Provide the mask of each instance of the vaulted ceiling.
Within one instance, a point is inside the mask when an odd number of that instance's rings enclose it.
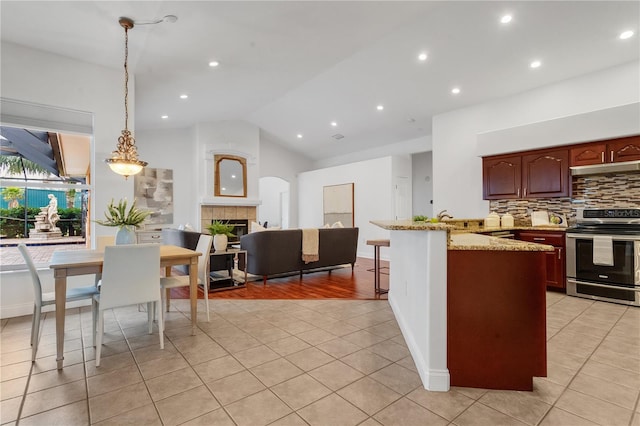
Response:
[[[2,40],[121,70],[125,35],[117,20],[124,15],[137,21],[152,20],[169,14],[178,16],[178,22],[136,26],[130,33],[130,67],[135,76],[135,130],[188,127],[198,122],[244,119],[264,129],[275,141],[315,159],[382,146],[431,134],[431,116],[640,59],[640,2],[618,1],[469,1],[352,1],[129,1],[4,1],[0,3]],[[625,41],[618,38],[625,29],[636,33]],[[509,13],[513,19],[505,25],[499,19]],[[529,66],[534,59],[542,63],[537,69]],[[417,59],[420,53],[427,53],[427,60]],[[450,92],[455,86],[461,90],[457,95]],[[221,64],[210,68],[210,60]],[[331,136],[338,134],[345,136],[338,140]]]

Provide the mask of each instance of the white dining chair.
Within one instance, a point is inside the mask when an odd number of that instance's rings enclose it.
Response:
[[[205,306],[207,315],[207,321],[209,321],[208,288],[209,286],[209,263],[210,255],[213,239],[211,235],[202,234],[199,238],[195,251],[203,254],[198,259],[198,284],[203,285]],[[162,290],[163,306],[166,304],[166,310],[169,311],[170,301],[170,288],[185,287],[190,286],[190,278],[187,274],[186,276],[172,276],[161,278],[161,286]]]
[[[51,292],[43,293],[42,288],[41,281],[32,258],[25,244],[21,243],[18,248],[30,273],[34,291],[34,307],[32,321],[31,337],[32,355],[32,362],[35,361],[37,352],[42,306],[55,305],[55,292]],[[92,312],[95,313],[96,308],[95,303],[92,298],[98,291],[96,284],[90,286],[67,289],[66,296],[66,302],[70,302],[87,299],[92,299]],[[95,329],[95,321],[93,325]],[[93,342],[95,345],[95,337]]]
[[[160,286],[160,245],[154,244],[140,244],[138,245],[128,245],[106,246],[105,250],[100,294],[95,295],[94,299],[97,303],[97,308],[94,312],[96,327],[93,333],[97,333],[96,344],[96,367],[100,366],[102,341],[104,332],[104,310],[146,303],[148,320],[149,334],[152,334],[155,305],[161,303]],[[159,313],[158,327],[159,331],[160,347],[164,350],[164,337],[163,332],[162,309],[158,309]]]

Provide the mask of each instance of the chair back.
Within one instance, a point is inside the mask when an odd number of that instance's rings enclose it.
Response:
[[[115,236],[98,236],[96,242],[96,250],[104,252],[104,249],[106,246],[115,245]]]
[[[198,258],[198,276],[202,284],[206,286],[209,281],[209,265],[210,253],[213,241],[213,236],[211,235],[202,234],[199,238],[195,251],[203,254]]]
[[[137,245],[128,245],[106,246],[105,251],[102,275],[102,282],[100,298],[100,310],[116,307],[138,304],[160,299],[160,244],[139,244]]]
[[[25,244],[22,243],[18,245],[18,249],[23,257],[31,276],[34,289],[35,305],[40,307],[42,304],[42,287],[41,282],[34,263],[32,258]]]

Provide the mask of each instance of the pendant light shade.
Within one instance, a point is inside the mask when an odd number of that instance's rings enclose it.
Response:
[[[104,161],[110,166],[112,171],[125,177],[125,179],[140,172],[148,163],[138,159],[137,149],[135,145],[135,140],[128,128],[128,35],[128,31],[134,27],[134,22],[130,18],[122,17],[119,20],[120,25],[125,29],[125,58],[124,62],[125,78],[125,94],[124,98],[125,114],[125,125],[121,135],[118,139],[117,149],[112,152],[112,156]]]

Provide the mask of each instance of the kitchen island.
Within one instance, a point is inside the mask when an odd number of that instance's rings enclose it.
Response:
[[[552,246],[502,239],[474,234],[450,234],[453,226],[441,223],[419,223],[408,221],[371,221],[376,225],[391,231],[391,270],[389,292],[389,302],[409,348],[425,388],[434,391],[447,391],[451,385],[500,389],[532,390],[532,376],[546,376],[545,283],[544,277],[545,253],[552,250]]]

